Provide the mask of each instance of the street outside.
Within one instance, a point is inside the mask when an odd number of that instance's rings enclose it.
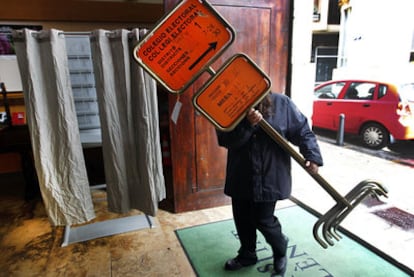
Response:
[[[360,204],[346,217],[341,226],[410,269],[414,271],[414,261],[412,257],[414,246],[414,205],[412,201],[414,194],[414,187],[411,182],[414,178],[414,142],[399,142],[384,149],[375,151],[363,147],[355,137],[346,135],[342,146],[337,144],[335,133],[315,129],[324,159],[324,166],[320,168],[320,173],[340,194],[344,196],[361,181],[371,179],[378,181],[388,189],[388,198],[382,198],[378,201],[372,198],[368,198]],[[322,214],[326,213],[336,203],[327,192],[322,189],[304,170],[293,161],[293,196],[310,207]]]
[[[408,141],[398,141],[391,144],[387,147],[380,150],[372,150],[365,147],[362,144],[359,137],[354,135],[347,135],[347,133],[344,137],[344,142],[347,148],[364,153],[370,155],[399,163],[410,166],[414,168],[414,140]],[[315,129],[314,131],[320,141],[324,141],[332,143],[337,144],[336,132],[327,130],[319,129]]]

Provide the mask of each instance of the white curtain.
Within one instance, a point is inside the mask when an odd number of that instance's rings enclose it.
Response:
[[[95,217],[84,160],[71,87],[64,36],[59,34],[58,30],[36,32],[25,29],[21,32],[15,32],[13,35],[18,63],[21,75],[27,115],[27,122],[29,127],[35,165],[38,177],[42,196],[49,219],[53,225],[69,225],[83,223],[89,221]]]
[[[140,31],[136,29],[132,31],[120,30],[110,32],[103,30],[95,30],[91,36],[91,45],[102,132],[102,144],[109,210],[115,212],[126,212],[131,209],[137,209],[142,211],[146,214],[154,216],[158,209],[158,202],[165,198],[165,187],[163,173],[159,129],[156,82],[147,74],[143,70],[132,57],[133,49],[139,40]]]

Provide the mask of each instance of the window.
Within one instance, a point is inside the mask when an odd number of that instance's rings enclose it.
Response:
[[[379,85],[378,95],[378,99],[379,99],[386,95],[387,91],[387,86],[385,85]]]
[[[316,74],[316,84],[319,84],[323,82],[331,80],[333,71],[336,67],[337,63],[337,51],[338,51],[337,47],[328,47],[320,46],[315,48],[315,52]]]
[[[324,86],[315,91],[315,97],[319,99],[336,99],[344,86],[345,86],[345,83],[344,82],[340,82],[338,83],[332,84]]]
[[[349,87],[344,97],[344,99],[363,100],[371,100],[373,99],[376,85],[374,83],[358,82],[353,82]]]

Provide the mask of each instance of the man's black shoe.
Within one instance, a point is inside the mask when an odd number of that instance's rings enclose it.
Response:
[[[238,270],[244,267],[253,265],[257,263],[257,258],[253,259],[243,259],[238,256],[234,258],[227,261],[224,266],[225,270],[233,271]]]
[[[276,258],[274,260],[274,272],[279,275],[284,275],[285,271],[286,271],[287,263],[287,258],[286,256],[282,256],[284,257]]]

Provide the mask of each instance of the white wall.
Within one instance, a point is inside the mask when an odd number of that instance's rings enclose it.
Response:
[[[294,7],[293,29],[292,46],[292,57],[291,61],[292,65],[291,82],[291,97],[301,111],[308,117],[310,122],[312,113],[313,99],[313,89],[315,81],[315,65],[310,62],[310,58],[312,41],[312,25],[313,1],[294,0]]]
[[[347,62],[346,67],[335,70],[334,75],[334,79],[345,78],[385,78],[393,80],[407,74],[414,27],[414,15],[413,17],[414,4],[414,0],[397,0],[393,1],[383,0],[353,0],[349,2],[352,9],[346,31],[339,33],[344,44],[339,47],[344,47],[347,57]]]

